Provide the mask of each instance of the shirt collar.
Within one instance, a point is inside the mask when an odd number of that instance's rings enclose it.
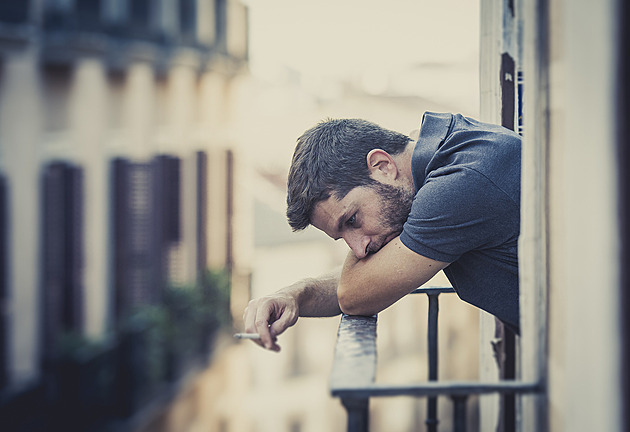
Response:
[[[413,152],[412,161],[412,171],[415,188],[417,192],[424,184],[427,174],[427,168],[430,162],[441,145],[449,134],[452,127],[453,114],[447,113],[440,113],[426,112],[423,117],[417,142]]]

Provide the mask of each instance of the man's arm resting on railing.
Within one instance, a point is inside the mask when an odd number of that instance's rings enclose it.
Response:
[[[341,313],[337,297],[337,287],[339,280],[340,269],[317,278],[309,278],[297,282],[272,294],[259,298],[250,301],[243,315],[245,331],[260,334],[260,340],[255,342],[268,349],[279,352],[280,347],[276,342],[277,336],[296,323],[299,317],[321,317],[334,316]]]
[[[373,315],[388,307],[404,296],[425,283],[439,271],[446,267],[449,263],[437,261],[420,255],[406,247],[397,236],[377,252],[362,259],[357,259],[353,252],[349,253],[343,266],[337,293],[340,307],[343,312],[350,315]]]

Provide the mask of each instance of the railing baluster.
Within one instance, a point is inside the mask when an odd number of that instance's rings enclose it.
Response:
[[[347,432],[368,432],[369,428],[369,403],[367,398],[355,399],[345,398],[342,399],[342,403],[346,410],[347,414]]]
[[[452,397],[454,406],[453,413],[454,428],[454,432],[465,432],[467,424],[466,412],[467,396],[465,395],[457,395]]]
[[[439,292],[437,293],[427,293],[428,301],[428,381],[437,381],[438,375],[438,332]],[[428,432],[437,432],[437,428],[439,421],[437,417],[437,397],[433,396],[427,398],[427,417],[425,421]]]

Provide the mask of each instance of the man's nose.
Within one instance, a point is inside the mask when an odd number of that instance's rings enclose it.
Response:
[[[365,258],[368,254],[368,246],[370,242],[370,237],[357,234],[349,234],[345,236],[344,235],[344,239],[357,258],[361,259]]]

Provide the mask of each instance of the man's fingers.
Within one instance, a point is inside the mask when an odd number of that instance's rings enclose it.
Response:
[[[281,334],[288,328],[295,324],[297,317],[294,313],[286,311],[279,319],[271,324],[270,329],[270,335],[274,338]]]
[[[249,302],[249,303],[244,312],[243,316],[243,320],[245,328],[245,332],[250,333],[258,333],[255,323],[258,308],[257,301],[253,300]],[[253,342],[262,347],[265,347],[261,339],[252,339]]]
[[[267,349],[273,350],[275,345],[275,338],[271,336],[269,329],[270,322],[275,318],[275,307],[272,301],[265,299],[250,302],[245,314],[246,316],[245,324],[247,332],[256,333],[260,334],[260,340],[256,341],[259,345],[263,346]]]
[[[274,344],[274,339],[271,335],[269,329],[269,315],[265,313],[260,313],[262,314],[258,315],[255,321],[255,327],[256,331],[254,331],[260,335],[260,341],[264,347],[271,350]]]
[[[245,331],[249,333],[259,333],[260,340],[254,340],[257,344],[267,349],[274,351],[280,351],[280,347],[276,342],[277,336],[297,321],[298,313],[297,309],[291,301],[291,298],[280,296],[274,297],[265,297],[250,301],[244,312],[243,319],[245,327]]]

